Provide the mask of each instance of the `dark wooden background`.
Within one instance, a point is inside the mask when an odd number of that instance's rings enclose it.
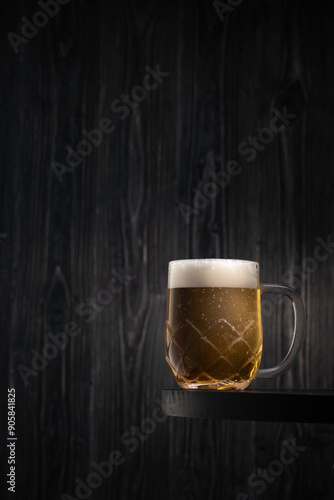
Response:
[[[244,0],[220,19],[211,1],[156,2],[71,0],[15,54],[6,34],[21,33],[22,16],[30,20],[40,8],[35,1],[13,0],[1,8],[1,217],[0,221],[1,297],[1,462],[2,498],[59,500],[65,492],[75,498],[76,477],[85,481],[94,470],[92,463],[106,461],[112,450],[120,450],[126,461],[88,497],[96,499],[235,499],[240,491],[249,492],[250,499],[333,499],[333,429],[332,425],[167,419],[132,452],[121,443],[122,434],[152,416],[162,389],[176,386],[164,360],[164,329],[168,261],[179,258],[210,257],[254,259],[260,261],[262,282],[295,283],[307,306],[307,335],[299,360],[288,373],[272,381],[255,381],[251,387],[333,389],[333,255],[297,280],[294,268],[314,256],[318,238],[334,238],[333,181],[334,135],[334,35],[331,2]],[[65,162],[67,144],[75,149],[85,129],[95,129],[106,116],[112,119],[116,128],[60,183],[51,167],[52,161]],[[265,341],[263,367],[277,363],[289,348],[292,320],[290,308],[285,303],[264,319]],[[180,203],[192,206],[195,188],[203,191],[211,172],[224,170],[228,160],[238,160],[244,171],[186,223],[179,209]],[[40,353],[49,341],[47,334],[60,332],[73,320],[81,331],[47,366],[24,383],[17,366],[31,367],[34,349]],[[307,449],[259,495],[246,485],[248,477],[278,457],[285,440]],[[149,65],[170,74],[123,120],[109,109],[112,102],[141,83]],[[250,163],[238,151],[238,145],[268,125],[275,109],[298,115]],[[6,490],[6,388],[15,387],[17,404],[16,497]],[[122,272],[134,278],[89,322],[76,309],[106,288],[113,272]]]

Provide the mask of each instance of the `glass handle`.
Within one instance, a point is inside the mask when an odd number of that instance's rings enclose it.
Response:
[[[260,369],[257,374],[256,378],[271,378],[281,374],[289,368],[300,351],[304,339],[305,321],[305,313],[303,301],[297,292],[293,289],[284,285],[270,284],[261,284],[261,293],[282,294],[287,296],[291,299],[294,313],[294,328],[292,341],[288,352],[284,359],[277,365],[271,368],[264,369]]]

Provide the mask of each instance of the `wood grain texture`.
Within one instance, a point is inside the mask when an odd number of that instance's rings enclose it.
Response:
[[[6,436],[6,387],[15,387],[17,402],[17,498],[58,500],[65,493],[79,499],[76,478],[86,483],[96,464],[108,460],[111,450],[119,450],[126,461],[89,494],[89,498],[235,499],[242,490],[257,499],[257,488],[247,485],[248,478],[278,458],[284,441],[307,449],[261,492],[261,499],[330,499],[333,495],[333,428],[329,425],[167,419],[150,434],[128,441],[136,426],[149,426],[163,388],[177,388],[164,360],[164,330],[168,261],[179,258],[210,257],[251,259],[260,261],[262,282],[286,283],[299,289],[307,309],[307,338],[298,361],[289,372],[274,380],[254,381],[252,388],[333,389],[333,257],[330,249],[323,261],[315,258],[318,239],[334,239],[333,178],[333,19],[329,5],[287,0],[244,0],[221,20],[211,2],[70,1],[15,54],[6,35],[10,32],[21,33],[21,17],[31,20],[40,8],[37,3],[16,0],[8,4],[1,17],[1,200],[0,233],[9,235],[0,239],[1,279],[1,435]],[[288,350],[292,326],[291,306],[285,302],[264,318],[264,367],[277,363]],[[84,138],[82,130],[98,129],[103,118],[111,119],[115,127],[60,183],[50,165],[54,160],[65,165],[68,145],[75,150]],[[110,109],[112,103],[142,83],[148,65],[170,74],[123,118]],[[62,332],[73,321],[78,328],[65,347],[24,385],[18,366],[32,367],[33,349],[42,354],[52,335]],[[194,208],[196,189],[203,193],[215,173],[226,172],[229,160],[237,160],[243,170],[185,222],[179,204]],[[275,110],[298,115],[250,160],[237,148],[268,126]],[[5,437],[1,437],[1,471],[6,469]],[[300,278],[294,266],[304,266],[304,277]],[[2,498],[11,498],[4,483]]]

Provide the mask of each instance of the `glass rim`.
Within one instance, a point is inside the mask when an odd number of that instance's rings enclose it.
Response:
[[[244,259],[224,258],[189,258],[185,259],[174,259],[168,262],[169,263],[177,262],[200,261],[202,262],[207,261],[205,262],[214,261],[227,261],[231,262],[233,261],[249,263],[254,263],[259,265],[259,262],[254,260]]]

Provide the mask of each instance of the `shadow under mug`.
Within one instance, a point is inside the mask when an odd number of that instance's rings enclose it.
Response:
[[[287,286],[274,284],[261,284],[259,277],[259,263],[251,261],[226,259],[189,259],[169,262],[168,280],[167,318],[165,328],[166,361],[177,383],[184,389],[245,389],[254,378],[270,378],[281,374],[289,368],[301,349],[304,336],[305,314],[302,300],[296,291]],[[279,364],[271,368],[259,369],[263,346],[261,312],[261,297],[262,293],[283,294],[291,299],[294,313],[294,327],[292,340],[288,353]]]

